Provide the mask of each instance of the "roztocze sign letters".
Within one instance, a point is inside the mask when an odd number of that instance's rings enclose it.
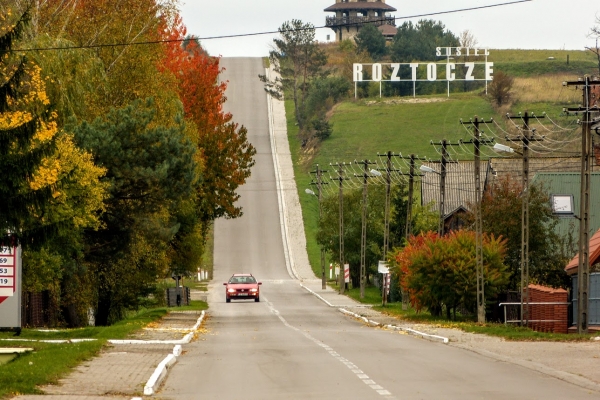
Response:
[[[356,82],[413,82],[413,95],[415,82],[429,82],[444,81],[448,82],[457,81],[493,81],[493,62],[488,62],[486,57],[490,54],[488,49],[452,47],[437,47],[435,56],[440,57],[446,57],[445,62],[435,62],[421,63],[417,62],[407,63],[354,63],[352,72],[356,90]],[[485,57],[485,61],[481,62],[466,61],[462,62],[455,62],[462,57]]]

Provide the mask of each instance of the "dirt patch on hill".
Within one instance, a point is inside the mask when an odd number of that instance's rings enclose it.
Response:
[[[412,104],[429,103],[444,102],[450,100],[447,98],[405,98],[407,99],[401,98],[403,99],[392,99],[377,101],[364,101],[367,106],[383,104],[406,104],[404,103]]]

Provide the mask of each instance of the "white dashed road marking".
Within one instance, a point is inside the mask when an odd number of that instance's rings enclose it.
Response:
[[[275,309],[272,303],[262,296],[273,314],[277,316],[285,326],[298,332],[328,352],[332,356],[348,367],[355,375],[355,376],[385,399],[396,399],[389,391],[379,385],[360,369],[355,364],[343,357],[332,348],[324,343],[318,340],[309,334],[291,325],[282,317],[277,309]]]

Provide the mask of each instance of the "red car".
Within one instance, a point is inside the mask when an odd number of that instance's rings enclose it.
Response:
[[[223,283],[226,287],[226,302],[229,303],[233,299],[252,299],[252,297],[256,303],[260,301],[260,292],[259,287],[263,282],[257,282],[255,278],[250,274],[233,274],[227,283]]]

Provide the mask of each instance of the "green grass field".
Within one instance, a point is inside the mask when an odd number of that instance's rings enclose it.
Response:
[[[475,116],[486,119],[492,118],[498,123],[483,127],[484,136],[502,140],[506,134],[508,125],[505,115],[528,111],[541,115],[545,111],[550,118],[539,121],[551,128],[553,123],[573,129],[577,117],[567,117],[562,113],[563,107],[571,107],[579,102],[582,91],[563,87],[562,82],[567,79],[575,80],[581,73],[597,73],[597,60],[591,52],[583,51],[539,50],[491,50],[489,60],[495,62],[495,70],[504,70],[517,76],[512,104],[499,110],[495,109],[480,91],[469,93],[451,93],[449,99],[445,93],[427,96],[417,96],[418,103],[406,103],[411,97],[350,99],[336,105],[330,114],[330,121],[333,125],[332,135],[321,143],[319,147],[310,151],[301,148],[293,113],[293,106],[290,100],[285,101],[288,124],[288,134],[305,226],[309,259],[316,275],[320,277],[320,251],[315,239],[318,220],[318,202],[316,198],[305,193],[306,188],[317,189],[309,183],[315,178],[310,174],[317,164],[328,171],[325,176],[335,176],[336,172],[329,163],[350,162],[363,159],[378,160],[378,154],[390,151],[407,156],[412,154],[438,161],[441,157],[436,146],[430,145],[431,141],[438,143],[444,139],[455,143],[460,140],[468,141],[472,134],[459,121],[467,121]],[[452,149],[452,158],[462,160],[473,160],[472,145]],[[491,149],[483,149],[482,158],[496,155]],[[336,182],[331,182],[326,188],[326,192],[334,194]],[[559,133],[553,140],[560,140],[564,133]],[[328,257],[326,264],[327,277],[330,261]],[[565,63],[568,54],[569,64]],[[570,148],[564,152],[574,151]]]

